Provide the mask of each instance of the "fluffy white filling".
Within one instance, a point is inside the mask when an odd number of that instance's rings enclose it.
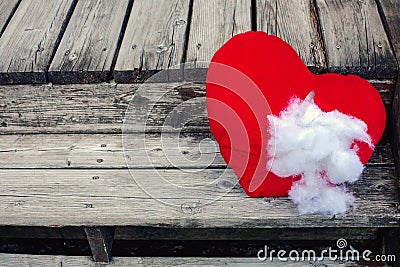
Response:
[[[335,215],[345,213],[354,202],[354,197],[346,188],[344,183],[357,181],[363,170],[363,165],[357,155],[357,147],[353,144],[355,140],[365,142],[373,147],[370,137],[367,132],[367,126],[362,120],[349,116],[338,111],[324,112],[313,102],[314,95],[312,91],[304,101],[297,98],[291,100],[288,107],[277,116],[271,115],[267,116],[270,127],[270,139],[268,143],[268,151],[270,158],[268,165],[273,173],[281,177],[301,176],[301,180],[293,184],[289,196],[298,207],[300,214],[311,214],[315,213]]]

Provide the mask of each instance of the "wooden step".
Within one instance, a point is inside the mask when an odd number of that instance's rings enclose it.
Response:
[[[111,263],[107,264],[107,266],[119,266],[123,267],[128,266],[146,267],[148,266],[159,267],[182,266],[208,266],[212,267],[223,266],[246,266],[250,267],[257,266],[296,267],[305,266],[345,267],[350,266],[354,267],[361,266],[354,262],[346,262],[325,260],[317,262],[289,262],[279,261],[276,257],[271,261],[259,261],[256,257],[252,258],[196,258],[190,257],[186,258],[168,257],[159,257],[155,258],[143,257],[114,257]],[[70,256],[33,255],[21,254],[23,255],[9,254],[0,254],[0,261],[4,267],[27,266],[35,266],[52,267],[56,266],[71,267],[90,267],[101,266],[97,263],[93,262],[90,257]]]
[[[377,167],[366,169],[360,180],[350,187],[356,197],[356,207],[344,215],[332,217],[319,215],[299,216],[295,205],[287,198],[249,198],[237,184],[237,178],[231,170],[217,169],[190,169],[186,170],[172,169],[149,169],[123,170],[61,170],[57,169],[27,170],[0,169],[0,211],[2,218],[0,225],[39,226],[80,226],[85,225],[108,226],[134,226],[204,228],[249,228],[350,227],[394,227],[400,223],[400,215],[398,207],[398,184],[394,172],[394,167]],[[140,184],[140,188],[132,178],[131,172]]]
[[[188,100],[198,97],[205,97],[205,85],[196,83],[184,82],[174,83],[154,83],[141,85],[111,84],[107,83],[87,85],[46,85],[30,86],[24,85],[0,86],[0,134],[49,133],[121,133],[125,113],[136,91],[146,92],[147,103],[142,109],[148,109],[157,103],[146,126],[146,131],[160,132],[165,118],[173,108]],[[370,80],[380,93],[389,115],[390,112],[395,88],[395,80]],[[207,116],[202,116],[187,125],[182,131],[191,132],[209,132]],[[129,130],[135,132],[143,132],[143,126],[130,125]],[[165,96],[159,101],[153,100],[160,94]],[[201,111],[205,114],[205,105]]]

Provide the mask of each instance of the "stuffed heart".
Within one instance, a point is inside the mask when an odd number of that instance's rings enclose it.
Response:
[[[207,109],[211,131],[219,144],[222,156],[239,178],[239,182],[249,196],[253,197],[290,196],[295,202],[311,194],[297,190],[303,186],[317,186],[321,184],[332,191],[321,191],[316,196],[308,197],[308,204],[327,205],[340,195],[330,194],[334,190],[339,190],[344,197],[347,191],[341,187],[342,182],[353,182],[355,177],[341,180],[336,176],[345,175],[354,167],[342,167],[357,156],[358,172],[362,171],[358,165],[366,164],[373,152],[373,148],[379,141],[384,131],[386,119],[385,108],[377,90],[365,80],[353,75],[326,74],[318,75],[311,73],[291,46],[279,38],[265,33],[252,31],[234,36],[215,53],[208,70],[206,84]],[[344,206],[335,211],[328,207],[306,208],[300,213],[344,213],[349,205],[344,202]],[[316,161],[319,167],[310,171],[301,169],[295,163],[302,160],[312,159],[321,151],[321,156]],[[318,132],[325,132],[324,141],[316,141],[314,137]],[[332,142],[332,150],[346,146],[341,154],[336,151],[325,152],[325,148],[330,147]],[[296,147],[295,140],[303,140],[297,152],[289,149]],[[302,146],[310,146],[315,148],[304,154]],[[286,127],[287,123],[284,118],[297,124],[291,128]],[[305,179],[307,172],[320,178]],[[361,131],[357,133],[351,126],[345,128],[350,122]],[[273,153],[282,151],[284,145],[289,154]],[[307,122],[308,113],[315,115]],[[303,136],[313,136],[308,139]]]

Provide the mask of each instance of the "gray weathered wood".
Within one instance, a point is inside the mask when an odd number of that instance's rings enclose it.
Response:
[[[0,0],[0,36],[1,36],[5,28],[7,23],[13,14],[20,1],[21,0]]]
[[[378,4],[380,8],[383,22],[384,20],[384,26],[385,26],[394,49],[394,51],[399,63],[400,63],[400,2],[396,0],[378,0]]]
[[[393,47],[399,64],[400,62],[400,2],[395,0],[387,0],[383,1],[379,1],[380,6],[381,10],[381,14]],[[397,79],[397,88],[394,94],[394,98],[391,113],[392,120],[391,123],[393,139],[393,148],[397,164],[398,177],[400,177],[400,72]]]
[[[49,85],[33,86],[0,86],[0,134],[31,133],[120,133],[125,112],[139,84],[131,85],[99,84],[87,85],[59,85],[53,86]],[[172,90],[167,98],[159,103],[153,113],[152,119],[149,123],[147,130],[160,131],[160,125],[164,122],[159,118],[164,118],[171,110],[173,106],[181,104],[183,100],[187,100],[191,98],[205,96],[205,86],[201,84],[187,84],[172,83],[168,84],[147,84],[145,88],[149,94],[157,95],[166,90]],[[391,79],[386,81],[371,81],[380,92],[385,104],[389,110],[392,103],[394,83]],[[186,126],[185,131],[209,132],[207,117]],[[137,127],[136,132],[144,129]]]
[[[353,1],[343,0],[316,0],[323,35],[325,43],[328,69],[333,72],[358,74],[358,75],[369,78],[395,78],[397,75],[397,64],[381,21],[376,4],[374,0]]]
[[[135,0],[116,64],[114,72],[114,77],[117,82],[125,83],[134,82],[140,82],[148,78],[153,74],[160,70],[166,69],[182,63],[184,54],[185,44],[185,35],[189,25],[188,21],[190,0],[169,0],[165,1],[149,0]]]
[[[221,177],[224,171],[212,169],[187,171],[170,169],[158,170],[167,181],[182,186],[173,191],[166,183],[157,183],[153,181],[156,170],[151,169],[134,171],[135,179],[145,178],[150,184],[141,184],[149,192],[162,194],[159,200],[154,199],[137,186],[127,170],[100,170],[96,169],[80,170],[0,170],[0,203],[1,225],[38,226],[80,226],[85,225],[108,226],[128,226],[182,228],[266,228],[341,227],[382,227],[389,226],[396,227],[400,222],[400,213],[398,207],[398,186],[393,167],[382,167],[378,168],[367,168],[360,181],[350,187],[356,194],[356,207],[347,213],[333,218],[320,215],[298,216],[295,205],[287,198],[249,198],[237,184],[226,194],[226,189],[231,187],[238,180],[230,169]],[[190,195],[183,192],[190,185],[193,189]],[[162,201],[181,203],[176,206],[164,204]],[[205,206],[200,205],[204,201]]]
[[[207,167],[218,168],[226,168],[225,162],[220,154],[218,145],[214,143],[201,141],[214,140],[210,132],[205,133],[183,133],[179,135],[167,133],[162,135],[158,133],[140,134],[131,134],[124,136],[129,146],[122,148],[122,134],[40,134],[18,135],[0,135],[0,168],[14,168],[19,169],[32,168],[127,168],[127,160],[130,167],[143,168],[158,167],[156,168],[186,167],[203,168]],[[386,135],[375,149],[374,154],[367,165],[371,167],[376,166],[394,166],[392,147]],[[145,161],[140,157],[144,155],[148,157],[150,161]],[[124,159],[124,154],[129,155],[129,159]]]
[[[91,249],[93,258],[95,262],[105,263],[109,263],[111,259],[111,253],[113,241],[114,239],[115,227],[85,227],[84,229]]]
[[[190,63],[186,68],[207,68],[210,61],[215,52],[230,38],[237,34],[251,30],[251,0],[194,0],[193,8],[192,21],[190,29],[186,62]],[[203,60],[204,64],[201,63]]]
[[[318,19],[316,11],[312,1],[307,0],[293,1],[265,0],[257,0],[256,11],[257,9],[257,30],[268,32],[266,33],[278,36],[290,44],[297,52],[307,66],[314,72],[321,72],[326,70],[326,65],[322,38],[320,35],[318,27]]]
[[[0,84],[27,83],[45,83],[47,69],[60,38],[73,6],[76,0],[66,0],[58,1],[54,0],[48,1],[49,0],[26,1],[22,1],[3,34],[0,40]]]
[[[137,87],[138,86],[118,86],[111,84],[100,84],[86,85],[82,84],[80,85],[71,85],[53,86],[49,85],[37,86],[7,86],[1,87],[0,122],[1,127],[0,132],[4,133],[8,132],[17,133],[21,130],[24,132],[40,132],[40,129],[46,132],[93,132],[92,130],[104,132],[121,132],[124,113]]]
[[[260,265],[270,267],[310,267],[315,266],[315,262],[289,262],[280,261],[276,258],[271,261],[267,261],[263,262],[258,260],[257,257],[247,258],[215,258],[173,257],[149,257],[145,258],[141,257],[114,257],[112,262],[106,265],[112,267],[124,267],[128,266],[143,267],[153,266],[154,267],[187,266],[205,266],[210,267],[229,266],[238,267],[242,266],[255,267]],[[33,266],[52,267],[56,266],[69,267],[95,267],[100,265],[93,262],[90,257],[76,256],[64,256],[42,255],[31,255],[23,254],[19,255],[15,254],[0,254],[0,260],[3,267],[28,266]],[[337,261],[324,260],[317,263],[322,265],[320,266],[333,267],[353,267],[362,266],[350,261],[345,263]]]
[[[89,83],[105,81],[109,78],[119,39],[130,0],[116,0],[112,1],[104,0],[89,0],[85,1],[78,1],[73,14],[52,62],[49,71],[49,82],[66,84],[75,83]]]
[[[397,83],[397,87],[393,101],[393,103],[391,111],[391,116],[392,120],[390,122],[392,138],[391,139],[394,157],[396,163],[397,177],[400,177],[400,73],[398,79]]]

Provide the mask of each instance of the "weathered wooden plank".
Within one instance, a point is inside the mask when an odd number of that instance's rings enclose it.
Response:
[[[207,68],[210,61],[215,52],[230,38],[237,34],[251,30],[251,1],[249,0],[199,0],[194,0],[192,17],[189,36],[186,61],[188,64],[187,68]]]
[[[391,139],[393,150],[395,160],[397,168],[397,176],[400,177],[400,73],[398,79],[397,83],[397,87],[394,98],[391,113],[392,121],[389,123],[391,123],[391,127],[392,139]]]
[[[257,29],[268,33],[274,35],[278,36],[290,44],[297,52],[304,62],[315,74],[326,70],[326,62],[323,47],[323,42],[318,29],[318,20],[316,11],[312,1],[306,0],[297,1],[261,0],[257,0],[256,8],[257,12]]]
[[[49,69],[49,82],[66,84],[75,83],[89,83],[105,81],[110,78],[111,70],[124,21],[130,0],[117,0],[113,1],[101,0],[90,0],[86,1],[78,1],[76,7]]]
[[[400,222],[400,213],[398,207],[398,185],[393,167],[367,168],[360,181],[350,187],[355,193],[357,206],[345,215],[330,217],[319,215],[298,216],[295,205],[287,198],[248,198],[240,187],[233,184],[238,180],[231,170],[194,170],[189,172],[184,170],[158,170],[160,174],[170,183],[179,186],[172,191],[170,184],[154,182],[157,170],[138,170],[134,172],[135,178],[149,182],[140,188],[134,182],[127,170],[0,170],[0,197],[0,212],[3,218],[0,222],[2,226],[16,225],[21,226],[79,226],[86,225],[109,226],[128,226],[182,228],[254,228],[349,227],[372,227],[397,226]],[[156,200],[150,196],[155,194],[159,196]],[[164,202],[177,204],[167,206]],[[188,185],[192,188],[188,194]]]
[[[43,134],[21,135],[0,135],[0,168],[15,168],[19,169],[36,168],[127,168],[127,161],[130,167],[141,168],[169,168],[173,167],[186,168],[225,168],[226,164],[219,152],[219,147],[214,141],[212,134],[208,133],[183,133],[179,135],[170,133],[150,133],[145,135],[139,134],[130,134],[124,136],[127,146],[123,147],[121,134]],[[376,148],[372,157],[367,165],[371,167],[376,166],[394,166],[392,147],[386,135]],[[147,157],[146,161],[141,157]]]
[[[0,38],[9,20],[12,16],[20,1],[21,0],[0,0]]]
[[[84,132],[90,132],[94,129],[106,132],[121,131],[124,113],[137,87],[137,86],[117,86],[114,84],[95,84],[91,85],[76,85],[54,86],[49,85],[37,86],[9,86],[1,87],[0,100],[1,132],[19,132],[22,128],[29,129],[28,132],[39,133],[41,129],[48,132],[53,132],[50,128],[62,133],[71,131]],[[14,118],[19,118],[17,122]]]
[[[400,62],[400,2],[395,0],[387,0],[383,1],[378,1],[381,10],[381,14],[393,47],[399,64]],[[397,79],[397,88],[394,95],[393,106],[392,104],[391,115],[392,119],[391,123],[393,139],[393,148],[398,168],[398,177],[400,177],[400,72]]]
[[[378,0],[378,4],[380,8],[382,19],[383,21],[389,36],[399,63],[400,63],[400,2],[396,0]]]
[[[76,0],[65,0],[59,1],[53,0],[49,1],[47,0],[27,1],[22,1],[3,34],[0,40],[0,84],[27,83],[46,83],[46,72],[64,27],[65,27]]]
[[[0,134],[33,133],[121,133],[125,112],[135,92],[139,88],[140,84],[128,85],[101,84],[84,85],[68,85],[14,86],[6,86],[0,87]],[[171,112],[174,107],[191,98],[205,96],[205,86],[201,84],[181,84],[177,83],[146,84],[147,97],[152,98],[165,92],[171,91],[155,106],[145,130],[154,131],[160,131],[160,126],[164,123],[163,119]],[[392,103],[394,88],[393,80],[379,81],[371,81],[380,92],[389,111]],[[208,121],[206,117],[200,117],[183,129],[184,131],[209,132]],[[131,131],[143,131],[143,127],[138,125],[136,129],[130,124]],[[155,101],[150,101],[145,105],[152,105]]]
[[[93,258],[95,262],[105,263],[109,263],[111,258],[111,253],[113,241],[114,239],[115,227],[85,227],[84,229],[91,249]]]
[[[397,75],[397,64],[381,21],[375,0],[354,1],[342,0],[316,0],[323,35],[325,43],[328,69],[329,71],[347,74],[352,73],[368,78],[395,78]]]
[[[178,266],[205,266],[209,267],[230,266],[237,267],[242,266],[255,267],[260,265],[273,267],[310,267],[315,266],[315,262],[308,263],[305,261],[300,262],[290,261],[279,261],[276,257],[271,261],[259,261],[256,256],[251,258],[213,258],[205,257],[201,258],[185,257],[155,257],[151,258],[137,257],[114,257],[112,262],[106,265],[111,267],[118,266],[123,267],[127,266],[146,267],[151,266],[155,267]],[[56,266],[71,267],[95,267],[99,265],[91,260],[90,257],[78,256],[60,256],[48,255],[6,254],[2,253],[0,256],[0,260],[3,267],[28,266],[35,266],[52,267]],[[320,266],[333,267],[353,267],[362,266],[350,261],[344,263],[337,261],[331,261],[327,259],[317,263],[322,265]]]
[[[188,21],[190,5],[190,0],[170,0],[166,1],[148,0],[135,0],[126,31],[115,67],[114,74],[115,81],[120,83],[141,82],[160,70],[166,69],[182,63],[184,54],[185,44],[185,36],[189,25]]]

